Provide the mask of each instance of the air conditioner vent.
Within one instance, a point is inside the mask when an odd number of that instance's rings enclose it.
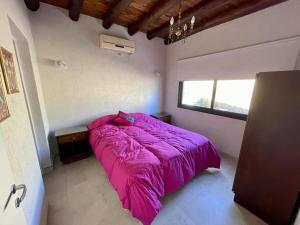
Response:
[[[129,40],[116,37],[102,34],[100,34],[100,48],[112,50],[116,51],[123,52],[130,54],[133,54],[135,51],[135,44],[134,42]]]

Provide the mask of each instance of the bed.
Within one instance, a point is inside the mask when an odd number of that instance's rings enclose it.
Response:
[[[112,122],[116,115],[110,115],[102,117],[90,123],[88,127],[90,132],[90,143],[97,159],[101,163],[107,174],[110,182],[117,192],[123,207],[129,210],[135,218],[139,220],[145,225],[150,225],[153,220],[160,210],[162,206],[160,201],[164,195],[173,192],[184,185],[193,178],[195,174],[210,167],[220,168],[220,157],[218,152],[209,139],[201,135],[168,124],[160,121],[148,115],[141,113],[133,113],[129,115],[135,119],[134,126],[125,126],[117,125]]]

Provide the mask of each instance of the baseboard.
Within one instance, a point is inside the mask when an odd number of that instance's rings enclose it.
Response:
[[[48,200],[46,195],[44,195],[43,203],[41,212],[40,225],[47,225],[48,215]]]

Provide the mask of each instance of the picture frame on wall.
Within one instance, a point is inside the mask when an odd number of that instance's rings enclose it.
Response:
[[[1,67],[0,68],[0,122],[1,122],[8,118],[10,115],[8,107],[8,104],[6,98],[6,93],[3,80],[3,75]]]
[[[0,49],[0,59],[2,67],[4,78],[5,84],[7,91],[8,94],[12,94],[20,92],[19,91],[18,84],[16,76],[16,72],[13,58],[13,54],[4,48],[2,46]]]

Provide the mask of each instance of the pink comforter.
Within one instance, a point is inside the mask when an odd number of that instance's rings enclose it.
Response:
[[[110,122],[114,115],[105,116],[98,119],[89,124],[90,134],[90,142],[97,159],[101,163],[108,175],[110,182],[117,192],[124,208],[130,210],[133,216],[138,219],[145,225],[150,225],[162,206],[160,200],[166,194],[174,191],[189,181],[196,173],[209,167],[220,168],[220,157],[217,151],[213,145],[206,137],[162,122],[147,115],[140,113],[129,114],[134,117],[135,121],[134,126],[116,126]]]

